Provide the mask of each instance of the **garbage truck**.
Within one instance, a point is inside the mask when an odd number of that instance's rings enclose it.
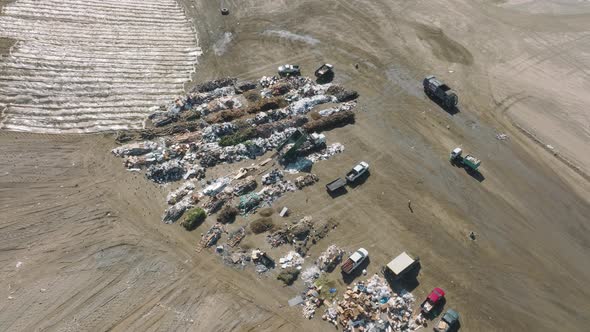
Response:
[[[427,96],[434,99],[438,99],[446,108],[450,108],[455,107],[458,103],[458,97],[456,93],[447,85],[441,81],[437,79],[434,75],[431,75],[426,77],[423,81],[423,87],[425,92]]]
[[[368,252],[365,248],[361,248],[354,252],[341,266],[342,273],[349,274],[361,264],[368,256]]]
[[[459,147],[456,147],[458,148],[453,149],[450,154],[450,159],[451,163],[455,163],[461,165],[470,169],[474,171],[476,171],[481,164],[481,161],[477,158],[469,154],[467,154],[464,158],[462,155],[463,150]]]

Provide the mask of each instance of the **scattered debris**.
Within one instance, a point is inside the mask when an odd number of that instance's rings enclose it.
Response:
[[[158,165],[151,165],[148,169],[146,173],[146,177],[151,180],[157,183],[162,183],[180,180],[184,176],[185,170],[181,161],[175,159],[163,163]]]
[[[246,233],[244,227],[240,227],[239,229],[229,234],[227,244],[231,247],[235,247],[246,235]]]
[[[355,283],[354,287],[348,287],[341,301],[334,301],[333,305],[326,309],[322,318],[332,323],[337,326],[339,322],[344,331],[357,331],[359,327],[366,331],[412,331],[420,327],[412,318],[412,308],[414,304],[414,298],[410,293],[406,292],[399,294],[395,294],[384,279],[377,275],[374,275],[365,282],[360,281]]]
[[[317,265],[313,265],[306,269],[302,272],[301,277],[302,281],[307,285],[305,286],[311,286],[315,280],[319,278],[321,272]]]
[[[283,257],[279,259],[279,265],[280,263],[282,269],[294,268],[300,271],[301,267],[301,266],[304,262],[304,258],[298,253],[294,251],[290,251],[288,254]]]
[[[272,171],[262,176],[262,183],[265,185],[269,185],[277,183],[277,182],[282,180],[284,175],[282,171],[277,169],[273,169]]]
[[[335,245],[331,245],[323,252],[322,252],[316,261],[317,265],[321,271],[331,272],[341,261],[344,254],[343,250]]]
[[[508,140],[509,138],[509,136],[507,134],[499,133],[496,135],[496,139],[501,140]]]
[[[303,176],[299,176],[299,177],[295,179],[295,184],[298,189],[303,189],[304,187],[312,185],[319,181],[319,177],[317,175],[313,174],[307,174]]]
[[[200,248],[206,248],[211,246],[217,243],[222,234],[225,230],[222,224],[216,223],[201,237],[200,246]]]

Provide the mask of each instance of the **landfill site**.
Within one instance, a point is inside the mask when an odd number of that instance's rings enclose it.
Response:
[[[590,2],[573,0],[441,0],[429,1],[367,0],[240,1],[164,0],[156,1],[0,0],[0,288],[0,331],[361,331],[587,331],[590,323],[590,126],[587,107],[590,103]]]

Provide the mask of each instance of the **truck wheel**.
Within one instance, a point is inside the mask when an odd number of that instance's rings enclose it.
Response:
[[[229,9],[227,8],[221,8],[221,14],[224,15],[229,15]]]

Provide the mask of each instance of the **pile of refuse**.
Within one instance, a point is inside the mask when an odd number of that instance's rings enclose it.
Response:
[[[301,270],[304,259],[300,254],[294,251],[290,251],[288,254],[283,257],[279,258],[279,263],[282,269],[293,268],[298,269],[296,270]]]
[[[217,243],[221,236],[225,231],[225,229],[222,224],[218,223],[216,223],[201,237],[200,246],[202,248],[210,247],[211,246]]]
[[[303,176],[300,176],[295,179],[295,185],[299,190],[303,189],[303,188],[314,184],[319,181],[319,177],[317,175],[313,174],[310,173]]]
[[[171,223],[179,219],[188,208],[200,205],[209,213],[213,213],[233,199],[239,197],[240,202],[238,206],[243,213],[248,213],[263,205],[270,205],[287,192],[303,188],[317,182],[316,175],[306,175],[297,179],[294,184],[284,178],[282,170],[276,169],[264,176],[261,182],[265,187],[255,194],[256,179],[233,184],[233,192],[224,191],[232,181],[212,184],[211,188],[198,192],[195,180],[205,179],[207,169],[223,163],[233,163],[248,159],[254,159],[282,145],[297,129],[307,126],[325,128],[324,124],[336,121],[346,113],[346,122],[352,116],[356,103],[350,96],[357,96],[333,84],[319,84],[306,77],[279,78],[274,76],[261,78],[258,82],[239,81],[230,77],[210,81],[200,84],[184,96],[177,97],[167,105],[155,108],[149,119],[154,127],[140,131],[138,136],[149,140],[128,143],[111,150],[114,155],[124,159],[124,164],[129,170],[143,172],[148,180],[161,184],[185,180],[187,184],[169,193],[168,208],[162,218],[164,222]],[[326,147],[325,138],[317,140],[312,132],[308,131],[310,135],[298,150],[295,171],[309,170],[314,162],[326,159],[345,150],[341,143],[334,143]],[[316,105],[332,103],[330,111],[321,112],[321,119],[311,120],[307,115]],[[131,131],[125,140],[137,138]],[[344,99],[343,93],[348,93]]]
[[[316,261],[316,264],[321,271],[331,272],[341,261],[344,254],[344,250],[335,245],[331,245],[323,252],[322,252]]]
[[[374,275],[366,281],[359,281],[352,287],[348,287],[341,300],[333,302],[333,305],[326,309],[322,319],[330,322],[337,326],[340,324],[344,331],[358,331],[360,327],[365,331],[413,331],[420,327],[412,317],[413,313],[412,308],[414,304],[414,298],[411,293],[405,292],[398,294],[394,293],[384,279],[378,275]]]
[[[306,216],[293,225],[289,225],[279,229],[272,233],[267,236],[267,242],[273,247],[277,247],[289,243],[294,243],[297,241],[306,241],[310,233],[314,226],[311,217]]]

